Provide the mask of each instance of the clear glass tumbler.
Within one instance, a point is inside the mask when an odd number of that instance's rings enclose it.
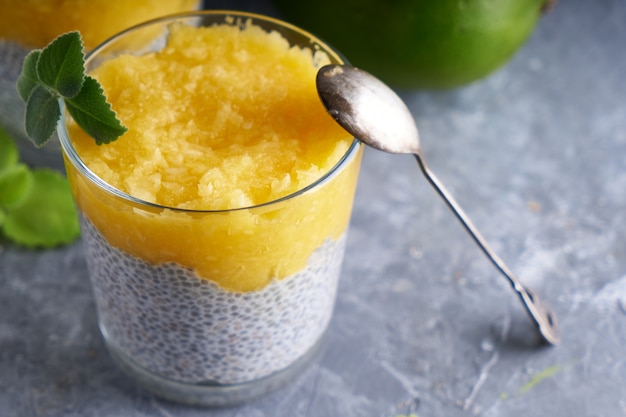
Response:
[[[170,400],[197,405],[228,405],[248,400],[279,387],[300,372],[319,344],[332,316],[363,146],[355,139],[335,166],[307,187],[280,199],[249,207],[215,211],[187,210],[150,203],[129,195],[106,183],[87,167],[74,147],[66,114],[58,132],[65,159],[66,169],[80,213],[86,257],[96,302],[100,328],[106,345],[115,361],[130,375],[151,391]],[[291,45],[322,52],[334,63],[343,63],[338,53],[311,34],[279,20],[250,13],[219,11],[166,17],[126,30],[94,50],[86,57],[89,69],[123,52],[140,53],[160,48],[167,38],[168,28],[173,22],[198,26],[218,24],[241,25],[244,21],[281,34]],[[245,280],[248,274],[268,274],[271,279],[261,288],[232,289],[204,277],[208,275],[227,275],[236,272],[235,276]],[[193,265],[186,262],[191,252],[203,254],[210,262],[209,274],[198,275]],[[289,258],[292,270],[279,280],[270,277]],[[154,263],[154,252],[171,255],[172,262]],[[151,242],[149,251],[142,251],[145,242]]]

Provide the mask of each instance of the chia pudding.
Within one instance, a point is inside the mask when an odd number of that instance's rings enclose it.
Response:
[[[297,374],[315,351],[331,318],[363,148],[326,113],[314,85],[318,66],[341,61],[334,52],[310,37],[269,18],[245,13],[201,12],[192,15],[167,17],[147,23],[105,44],[85,60],[89,73],[101,83],[113,109],[129,130],[117,140],[99,147],[66,113],[58,130],[73,194],[80,211],[86,255],[102,333],[112,356],[122,368],[149,390],[172,400],[203,405],[224,405],[244,401],[275,389]],[[168,36],[161,49],[147,53],[133,50],[136,40],[154,39],[154,25]]]
[[[311,255],[307,265],[302,271],[280,280],[274,280],[261,290],[242,293],[224,290],[214,283],[196,275],[193,270],[175,264],[151,265],[111,246],[87,218],[83,216],[81,221],[91,279],[98,308],[100,326],[108,343],[146,370],[177,381],[189,383],[237,384],[268,376],[289,366],[313,347],[328,325],[332,312],[345,244],[345,234],[336,241],[329,239]]]

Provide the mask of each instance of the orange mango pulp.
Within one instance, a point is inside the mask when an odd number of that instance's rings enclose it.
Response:
[[[8,39],[28,47],[41,48],[62,33],[77,30],[81,32],[87,49],[91,49],[109,37],[135,24],[164,15],[179,12],[193,10],[198,7],[199,0],[126,0],[122,1],[108,0],[0,0],[0,39]]]
[[[198,275],[232,291],[250,291],[264,287],[273,279],[284,278],[304,268],[311,254],[328,238],[338,239],[348,226],[361,157],[360,148],[340,171],[321,184],[295,197],[279,200],[306,187],[332,169],[352,145],[352,138],[327,115],[316,93],[314,60],[321,59],[309,50],[290,48],[286,40],[275,33],[269,34],[254,25],[242,30],[226,25],[201,28],[174,26],[164,50],[139,57],[123,56],[104,63],[92,73],[102,84],[110,102],[129,131],[114,143],[98,146],[69,120],[68,133],[78,154],[92,171],[119,190],[154,204],[150,205],[129,202],[104,191],[85,178],[70,163],[66,164],[77,202],[81,210],[112,245],[152,264],[171,262],[194,269]]]

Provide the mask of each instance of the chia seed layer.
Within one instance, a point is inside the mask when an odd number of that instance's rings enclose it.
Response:
[[[262,290],[242,293],[227,291],[210,281],[199,277],[191,269],[172,263],[152,265],[111,246],[87,218],[81,219],[88,264],[98,310],[100,326],[107,342],[123,352],[137,364],[151,372],[176,381],[195,384],[236,384],[255,380],[282,370],[302,356],[316,343],[326,328],[332,314],[345,243],[345,234],[338,240],[327,239],[310,257],[306,269],[280,280],[274,280]]]

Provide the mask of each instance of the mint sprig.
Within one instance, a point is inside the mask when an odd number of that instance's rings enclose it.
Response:
[[[100,145],[114,141],[126,132],[127,128],[123,126],[107,101],[102,88],[95,79],[86,75],[82,38],[79,32],[69,32],[58,37],[43,49],[31,51],[25,58],[20,76],[17,81],[17,89],[20,96],[26,103],[25,128],[27,135],[34,144],[39,147],[45,145],[52,136],[61,115],[59,99],[63,100],[69,113],[80,127]]]
[[[19,156],[17,147],[14,142],[5,131],[0,128],[0,235],[10,239],[15,243],[28,247],[51,247],[71,243],[80,235],[78,217],[68,180],[59,173],[48,169],[31,169],[26,165],[19,162]]]

